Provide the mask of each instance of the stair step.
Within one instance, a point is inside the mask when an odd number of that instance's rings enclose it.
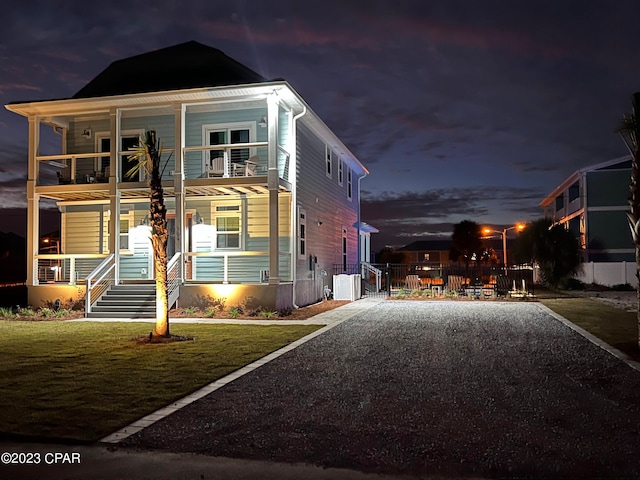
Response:
[[[108,311],[119,312],[117,311],[134,313],[141,312],[148,312],[152,311],[155,312],[155,305],[144,306],[140,307],[140,306],[133,308],[132,306],[112,305],[100,305],[92,307],[92,311],[102,311],[100,312]]]
[[[155,318],[155,312],[151,313],[135,313],[135,314],[119,312],[92,312],[87,315],[87,318],[134,318],[132,319],[140,318]]]

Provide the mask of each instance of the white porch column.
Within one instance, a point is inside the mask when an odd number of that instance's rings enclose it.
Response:
[[[278,198],[279,184],[278,161],[278,120],[279,100],[276,93],[272,93],[267,99],[268,111],[268,172],[267,176],[269,201],[269,284],[279,284],[279,211]]]
[[[173,179],[174,183],[175,201],[175,246],[177,251],[184,255],[185,250],[185,207],[184,184],[184,160],[183,149],[185,145],[185,127],[184,120],[186,109],[185,105],[181,104],[174,107],[174,117],[175,137],[174,152],[175,166]],[[186,276],[184,265],[185,256],[181,258],[182,265],[180,269],[181,275],[180,281],[184,281]]]
[[[119,175],[119,160],[118,153],[120,145],[120,110],[113,107],[110,111],[110,157],[109,180],[110,218],[109,231],[109,251],[115,255],[115,284],[119,284],[119,265],[120,255],[119,251],[120,227],[120,203],[121,195],[118,187]]]
[[[39,153],[39,142],[40,122],[38,117],[32,115],[28,117],[29,127],[28,152],[27,205],[27,239],[26,243],[27,251],[27,285],[38,285],[37,264],[36,256],[39,249],[39,197],[36,193],[36,186],[39,173],[39,167],[36,157]]]

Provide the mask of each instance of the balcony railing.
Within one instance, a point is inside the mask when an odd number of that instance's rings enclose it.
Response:
[[[185,252],[186,262],[185,280],[190,281],[202,282],[243,283],[263,283],[268,282],[269,262],[269,253],[256,251],[240,251],[236,252]],[[291,254],[287,252],[279,252],[279,273],[280,281],[291,281]]]
[[[188,252],[183,254],[186,266],[184,273],[185,279],[191,281],[233,283],[264,283],[268,281],[269,261],[269,253],[258,251],[229,251],[227,252]],[[36,256],[35,267],[37,271],[38,284],[66,284],[70,285],[83,284],[109,255],[103,254],[48,254]],[[291,254],[287,252],[279,252],[279,276],[281,281],[291,281]],[[169,280],[172,286],[173,291],[177,290],[179,280],[183,275],[181,268],[182,263],[177,258],[180,254],[176,253],[170,262],[169,268],[170,276]]]
[[[250,143],[184,147],[184,171],[185,179],[246,177],[253,176],[266,176],[268,168],[268,142],[254,142]],[[80,153],[36,156],[36,160],[40,163],[37,185],[42,186],[78,184],[108,183],[110,174],[110,152]],[[284,148],[277,146],[277,166],[280,179],[289,180],[290,155]],[[171,164],[164,169],[162,177],[170,181],[176,160],[172,159]],[[118,152],[118,159],[126,158],[127,152]],[[171,154],[173,149],[163,149],[163,153]]]
[[[54,283],[64,283],[73,285],[84,282],[88,275],[108,256],[104,254],[42,254],[36,256],[36,260],[34,263],[36,270],[36,276],[39,284]]]

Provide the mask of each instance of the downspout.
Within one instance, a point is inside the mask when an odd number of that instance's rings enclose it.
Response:
[[[293,160],[294,168],[289,170],[293,170],[292,194],[291,220],[292,230],[294,234],[292,236],[294,247],[292,250],[293,255],[291,260],[292,272],[292,304],[295,309],[300,308],[296,303],[297,260],[297,251],[298,247],[296,234],[298,217],[297,208],[297,138],[297,121],[307,113],[306,105],[303,105],[300,113],[292,117],[292,130]]]
[[[361,274],[362,251],[361,253],[361,187],[360,183],[363,178],[366,177],[366,172],[363,176],[358,176],[358,187],[357,218],[358,229],[357,236],[357,258],[358,270]]]

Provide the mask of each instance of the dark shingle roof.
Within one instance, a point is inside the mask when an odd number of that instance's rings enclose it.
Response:
[[[119,95],[196,88],[259,83],[268,81],[259,74],[229,57],[219,50],[194,41],[184,43],[119,60],[114,62],[72,97],[75,98],[90,98]]]

